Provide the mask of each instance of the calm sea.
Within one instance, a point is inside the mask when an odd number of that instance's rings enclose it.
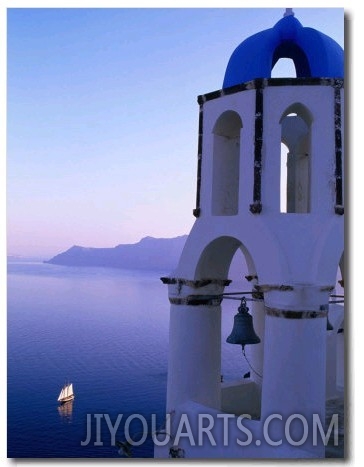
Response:
[[[117,448],[111,445],[111,436],[104,417],[94,414],[107,414],[114,425],[119,414],[123,414],[124,420],[134,413],[143,416],[151,428],[152,413],[157,416],[157,425],[163,423],[165,408],[168,350],[169,305],[166,286],[159,279],[166,271],[145,272],[119,269],[67,267],[33,262],[8,262],[8,458],[120,458]],[[231,330],[237,303],[229,300],[223,307],[222,336],[222,371],[225,381],[241,376],[247,370],[238,348],[223,343]],[[76,398],[65,408],[59,408],[57,398],[65,381],[73,382]],[[146,442],[133,448],[133,458],[153,458],[153,442],[149,435]],[[85,447],[80,443],[86,440],[88,413],[92,421],[92,439]],[[143,427],[136,417],[128,431],[137,435]],[[116,440],[125,440],[122,420],[116,435]],[[100,429],[97,435],[96,419]]]

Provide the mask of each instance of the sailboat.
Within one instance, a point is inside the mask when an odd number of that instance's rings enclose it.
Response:
[[[66,383],[62,388],[62,389],[59,395],[58,400],[61,404],[70,401],[72,401],[75,397],[73,390],[73,384],[71,383]]]

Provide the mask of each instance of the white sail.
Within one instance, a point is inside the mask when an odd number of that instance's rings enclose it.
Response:
[[[65,387],[63,387],[58,398],[58,401],[62,400],[65,396],[66,397],[65,391]]]
[[[72,382],[71,384],[65,384],[62,389],[58,398],[58,401],[61,401],[70,400],[74,398],[73,386]]]

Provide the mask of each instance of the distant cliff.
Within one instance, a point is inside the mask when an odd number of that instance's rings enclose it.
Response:
[[[158,270],[169,272],[176,268],[178,261],[188,235],[172,238],[160,238],[146,237],[134,244],[121,244],[113,248],[89,248],[78,246],[74,246],[64,252],[57,255],[44,263],[71,266],[107,267],[131,269]]]

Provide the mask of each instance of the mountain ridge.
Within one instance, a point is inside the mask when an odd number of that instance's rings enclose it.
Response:
[[[140,241],[130,244],[119,244],[113,247],[100,248],[98,247],[85,247],[78,245],[74,245],[67,250],[43,262],[50,264],[54,264],[68,266],[110,267],[128,269],[156,269],[170,271],[176,267],[180,256],[188,235],[182,235],[177,237],[167,238],[158,238],[149,236],[143,237]]]

